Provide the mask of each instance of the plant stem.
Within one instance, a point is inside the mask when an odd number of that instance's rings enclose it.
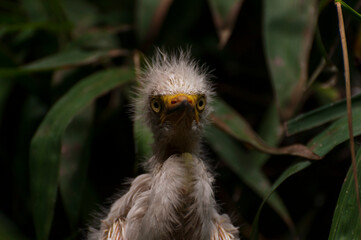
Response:
[[[357,167],[355,155],[353,131],[352,120],[352,112],[351,95],[350,78],[349,63],[348,58],[347,45],[345,31],[343,19],[341,4],[340,2],[335,2],[337,9],[338,16],[339,22],[339,29],[340,33],[344,64],[346,92],[347,107],[348,119],[348,126],[350,141],[350,148],[352,161],[352,165],[355,185],[356,196],[359,213],[360,222],[361,224],[361,207],[359,193],[359,187],[357,173]]]

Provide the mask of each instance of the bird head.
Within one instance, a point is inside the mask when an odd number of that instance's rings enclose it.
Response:
[[[146,68],[142,74],[138,96],[138,116],[144,120],[152,130],[155,140],[155,148],[161,144],[164,148],[168,147],[167,151],[174,152],[188,152],[197,151],[203,127],[207,121],[207,117],[211,111],[210,103],[214,94],[206,72],[204,67],[199,67],[195,61],[191,60],[189,51],[170,55],[158,50],[153,58],[148,63]]]

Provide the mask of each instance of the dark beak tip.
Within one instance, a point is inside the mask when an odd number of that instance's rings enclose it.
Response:
[[[193,108],[193,106],[186,100],[182,101],[182,104],[181,104],[183,108],[185,108],[189,110],[192,110]]]
[[[180,102],[179,101],[178,105],[171,108],[166,112],[171,113],[181,110],[184,110],[193,111],[193,106],[186,100],[184,100]]]

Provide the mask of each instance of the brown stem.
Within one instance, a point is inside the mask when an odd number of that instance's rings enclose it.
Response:
[[[357,173],[357,167],[355,155],[354,142],[353,131],[352,120],[352,116],[351,93],[350,78],[349,63],[348,58],[347,45],[345,31],[343,19],[341,3],[340,2],[336,2],[338,16],[339,22],[339,29],[340,33],[344,64],[346,92],[347,107],[348,119],[348,126],[350,141],[350,148],[352,161],[352,165],[355,185],[356,197],[358,206],[360,222],[361,222],[361,207],[359,193],[359,187]]]

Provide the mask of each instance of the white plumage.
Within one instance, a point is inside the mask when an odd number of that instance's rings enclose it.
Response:
[[[203,128],[207,121],[207,117],[211,111],[210,103],[214,94],[206,72],[190,59],[189,53],[182,52],[170,56],[158,50],[155,56],[142,74],[136,104],[137,112],[136,116],[149,126],[153,133],[154,137],[153,155],[145,165],[148,173],[141,175],[134,179],[128,192],[120,198],[114,202],[106,218],[101,221],[100,230],[93,230],[89,235],[89,239],[106,240],[165,240],[169,239],[188,240],[199,240],[238,239],[238,230],[232,225],[228,216],[219,214],[212,187],[213,177],[202,160],[200,154],[200,142]]]

